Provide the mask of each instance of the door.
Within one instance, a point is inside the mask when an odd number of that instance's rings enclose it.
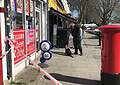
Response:
[[[10,9],[11,11],[10,6],[10,0],[5,0],[6,4],[5,3],[5,7],[8,11],[8,13],[5,13],[5,37],[6,35],[9,39],[10,37],[10,32],[12,27],[11,23],[10,14],[9,16],[10,12]],[[7,77],[9,80],[12,76],[12,64],[11,53],[11,49],[6,55],[7,69]],[[5,51],[7,52],[11,47],[9,44],[9,43],[8,39],[5,44]]]
[[[36,48],[37,46],[37,51],[41,50],[40,49],[40,46],[39,46],[41,39],[41,12],[40,8],[36,7],[35,12],[36,10],[36,16],[35,23],[36,35],[36,46],[37,44]]]

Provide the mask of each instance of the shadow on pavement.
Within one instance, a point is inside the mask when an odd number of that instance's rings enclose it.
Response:
[[[58,52],[52,51],[52,53],[64,56],[66,56],[68,56],[64,54],[66,53],[62,52]],[[68,57],[74,58],[73,54],[70,56]]]
[[[102,49],[101,48],[99,45],[98,47],[94,47],[94,48],[98,49]]]
[[[38,65],[42,68],[48,68],[50,66],[48,64],[42,63],[44,64],[40,63]]]
[[[83,39],[99,39],[99,37],[95,35],[91,36]]]
[[[65,56],[65,53],[63,52],[58,52],[52,51],[52,53]]]
[[[100,82],[97,80],[86,79],[77,77],[68,76],[56,73],[50,73],[51,75],[52,76],[59,81],[63,81],[66,82],[79,84],[88,85],[99,85]],[[50,79],[48,78],[45,76],[44,75],[45,79],[49,79],[48,80]]]
[[[91,46],[99,46],[97,45],[93,44],[95,45],[91,44],[84,44],[82,45]]]
[[[10,85],[27,85],[25,83],[19,82],[11,82]]]

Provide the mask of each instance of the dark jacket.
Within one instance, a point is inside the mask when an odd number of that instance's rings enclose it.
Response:
[[[75,48],[77,48],[81,47],[81,41],[80,32],[80,28],[77,24],[76,26],[75,24],[74,29],[71,30],[71,33],[73,37],[73,41]]]
[[[70,33],[70,29],[68,27],[66,30],[66,36],[64,36],[65,38],[65,45],[68,45]]]

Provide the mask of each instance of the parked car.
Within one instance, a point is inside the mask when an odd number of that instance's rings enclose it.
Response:
[[[92,23],[93,24],[84,24],[84,25],[86,28],[86,30],[92,30],[98,27],[96,24]]]
[[[95,24],[90,24],[92,25],[88,25],[87,29],[85,31],[92,34],[99,36],[100,34],[100,30],[96,28],[99,27]]]
[[[96,29],[92,30],[86,30],[87,33],[93,34],[99,36],[100,34],[100,30],[99,29]]]

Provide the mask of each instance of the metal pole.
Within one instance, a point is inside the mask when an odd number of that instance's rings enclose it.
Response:
[[[33,0],[33,12],[34,24],[34,29],[35,33],[34,31],[35,44],[35,60],[37,57],[37,49],[36,36],[36,18],[35,20],[36,16],[36,11],[35,10],[36,4],[36,0]]]
[[[47,22],[47,38],[49,41],[50,38],[49,37],[50,33],[49,35],[50,31],[49,33],[49,11],[48,10],[49,4],[48,0],[47,1],[47,10],[46,8],[47,12],[46,11],[47,15],[46,13],[47,17],[46,15],[47,20],[46,18]]]
[[[22,20],[23,18],[23,23],[24,35],[24,49],[26,58],[25,62],[25,66],[27,66],[27,33],[26,20],[26,0],[23,0],[23,11],[22,18],[23,16]]]

